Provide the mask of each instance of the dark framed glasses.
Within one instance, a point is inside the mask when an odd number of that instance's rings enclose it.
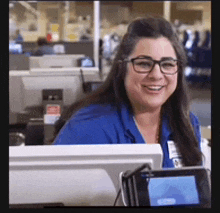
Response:
[[[136,72],[139,73],[150,73],[153,69],[155,65],[155,64],[159,64],[160,70],[163,74],[170,75],[172,75],[178,72],[179,60],[171,58],[171,57],[162,58],[160,61],[156,60],[154,60],[150,57],[145,56],[141,57],[133,58],[129,60],[126,60],[125,58],[124,62],[132,62],[133,67]]]

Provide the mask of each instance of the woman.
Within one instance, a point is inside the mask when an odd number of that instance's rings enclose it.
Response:
[[[63,114],[57,124],[57,132],[65,122],[66,122],[56,138],[54,144],[121,144],[142,143],[153,144],[160,143],[164,154],[163,167],[171,167],[201,165],[202,161],[202,156],[200,150],[201,134],[198,120],[189,110],[186,88],[184,81],[184,67],[186,64],[186,58],[184,50],[171,24],[162,18],[150,17],[149,18],[137,19],[130,24],[126,33],[123,38],[109,74],[105,82],[99,89],[80,101],[72,105],[67,112]],[[170,152],[173,150],[178,152]]]

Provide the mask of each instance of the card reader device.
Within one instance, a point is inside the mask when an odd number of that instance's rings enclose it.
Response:
[[[177,208],[211,208],[211,200],[210,177],[208,173],[208,170],[202,167],[186,167],[179,169],[174,169],[154,170],[142,171],[147,166],[143,166],[138,172],[121,172],[119,176],[120,184],[121,185],[122,199],[125,206],[144,206],[150,208],[162,208],[166,207]]]

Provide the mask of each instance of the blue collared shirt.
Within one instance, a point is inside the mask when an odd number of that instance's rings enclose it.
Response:
[[[122,105],[119,110],[111,105],[102,105],[94,104],[87,107],[81,109],[73,115],[67,123],[63,127],[60,131],[53,144],[55,145],[59,145],[88,144],[137,144],[146,143],[134,121],[133,114],[126,105]],[[172,140],[172,131],[169,124],[168,116],[163,116],[162,121],[162,134],[160,143],[163,151],[163,168],[170,168],[174,167],[174,161],[170,158],[169,154],[168,145],[168,141]],[[195,133],[200,144],[201,144],[201,140],[200,125],[197,117],[192,113],[190,113],[191,121],[195,131]]]

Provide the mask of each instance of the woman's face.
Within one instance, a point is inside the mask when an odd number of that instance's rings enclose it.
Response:
[[[128,62],[127,65],[127,72],[125,78],[125,88],[129,99],[131,103],[134,110],[143,110],[152,111],[159,109],[174,92],[177,86],[177,72],[173,75],[167,75],[163,74],[160,70],[159,64],[155,64],[155,65],[150,73],[137,73],[134,69],[132,63]],[[172,45],[168,39],[164,37],[153,39],[155,38],[144,38],[138,41],[132,53],[128,59],[135,58],[139,56],[145,56],[150,57],[154,60],[160,60],[168,57],[170,58],[177,59],[175,51]]]

